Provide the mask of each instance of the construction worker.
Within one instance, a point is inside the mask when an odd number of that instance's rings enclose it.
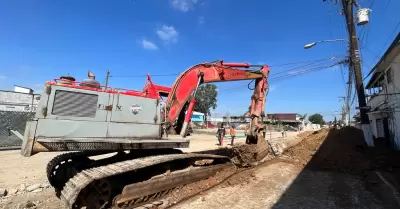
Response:
[[[263,137],[265,140],[267,129],[267,127],[264,123],[263,130]]]
[[[234,142],[235,134],[235,130],[234,125],[232,125],[230,130],[231,140],[231,146],[233,146]]]
[[[220,128],[219,127],[217,131],[217,135],[218,141],[220,146],[223,146],[223,140],[225,133],[225,129],[223,123],[221,123]]]

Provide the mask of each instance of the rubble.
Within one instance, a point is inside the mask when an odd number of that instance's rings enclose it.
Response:
[[[21,192],[24,192],[26,188],[26,184],[21,184],[19,188],[20,193]]]
[[[34,190],[33,189],[32,193],[37,193],[43,191],[43,189],[42,188],[38,188]]]
[[[31,192],[40,188],[41,188],[41,184],[35,184],[31,185],[27,187],[26,186],[26,191],[29,192]]]
[[[46,183],[41,184],[41,188],[45,188],[43,189],[50,188],[51,187],[50,183],[46,182]]]
[[[37,202],[33,202],[28,200],[27,202],[20,205],[19,208],[22,209],[22,208],[24,209],[28,209],[37,208],[35,207],[39,204]]]
[[[3,197],[7,195],[7,190],[3,188],[0,188],[0,197]]]
[[[19,190],[17,189],[10,189],[8,193],[9,195],[13,195],[17,194]]]

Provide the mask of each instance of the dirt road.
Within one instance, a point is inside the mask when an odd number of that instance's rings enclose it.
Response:
[[[285,146],[297,144],[286,150],[280,157],[267,162],[259,166],[237,174],[226,180],[221,184],[207,191],[203,192],[173,206],[174,209],[231,208],[259,209],[266,208],[394,208],[398,206],[383,201],[370,190],[366,188],[366,181],[363,175],[371,165],[378,164],[372,159],[364,159],[366,154],[356,149],[365,149],[357,141],[353,143],[351,139],[346,136],[333,134],[325,130],[311,134],[301,134],[303,138],[282,139],[278,137],[272,140],[277,145],[279,140],[284,141]],[[17,152],[9,152],[9,154],[0,154],[0,160],[4,161],[11,159],[12,163],[21,163],[18,165],[7,162],[7,166],[2,163],[0,171],[8,176],[6,180],[2,180],[2,185],[19,185],[24,178],[26,182],[44,181],[44,166],[53,154],[39,154],[40,158],[19,158]],[[36,206],[30,208],[40,208],[55,209],[61,207],[60,202],[55,198],[52,189],[46,189],[37,193],[31,192],[18,195],[0,201],[0,208],[24,208],[28,203]],[[217,140],[214,136],[193,136],[191,148],[184,151],[199,151],[212,148],[217,148],[216,144]],[[187,191],[184,187],[177,190],[175,196],[185,196]],[[242,143],[244,139],[237,139],[237,143]],[[195,187],[189,187],[192,192]],[[230,139],[225,139],[227,144]],[[10,172],[16,172],[15,176]],[[36,177],[31,179],[31,175]],[[205,179],[205,183],[210,181]],[[378,184],[374,179],[374,184]],[[199,189],[203,185],[198,185]]]
[[[229,179],[224,183],[200,195],[195,196],[173,207],[174,209],[227,208],[252,208],[256,209],[267,208],[319,208],[323,209],[330,208],[400,208],[398,189],[395,178],[398,174],[400,154],[389,150],[377,147],[373,149],[366,148],[361,131],[353,128],[347,128],[336,131],[323,130],[309,135],[302,140],[299,144],[286,150],[282,156],[257,167],[255,169],[240,173]],[[388,178],[382,179],[381,173],[385,173]]]
[[[31,157],[22,157],[19,150],[13,150],[11,151],[0,151],[0,188],[7,188],[5,189],[17,188],[24,183],[28,185],[46,182],[46,178],[45,169],[48,162],[61,152],[53,153],[40,153]],[[191,139],[190,148],[181,149],[185,152],[192,152],[215,149],[218,149],[217,140],[216,136],[204,135],[194,135],[187,138]],[[272,139],[276,141],[283,140],[279,133],[273,133],[273,137]],[[224,147],[230,147],[230,138],[224,138]],[[244,137],[238,137],[234,142],[239,144],[245,142]],[[291,139],[298,133],[292,132],[288,134],[287,139]],[[177,136],[170,136],[171,139],[179,137]]]
[[[276,161],[275,163],[256,169],[251,180],[232,186],[224,184],[207,192],[203,195],[199,195],[183,202],[171,208],[176,209],[203,209],[210,208],[233,209],[243,209],[280,208],[319,208],[323,209],[330,208],[384,208],[381,202],[374,197],[370,192],[366,191],[361,180],[354,176],[344,174],[336,173],[305,171],[300,167],[289,163]]]
[[[34,187],[40,185],[46,184],[47,180],[45,169],[48,162],[53,158],[60,153],[40,153],[31,157],[22,157],[19,150],[13,150],[11,151],[0,151],[0,178],[0,189],[3,188],[8,190],[8,192],[17,193],[17,195],[10,194],[0,199],[0,208],[14,208],[26,203],[29,200],[36,202],[35,204],[40,205],[36,208],[44,208],[55,209],[61,207],[57,198],[55,197],[52,189],[46,187],[49,185],[41,186],[34,192],[18,192],[22,186],[25,189],[30,186]],[[221,148],[217,144],[217,137],[210,135],[199,135],[195,134],[189,137],[191,141],[190,148],[181,149],[185,152],[192,152],[216,149]],[[294,133],[288,133],[288,137],[284,139],[281,137],[280,133],[271,133],[271,139],[276,142],[281,141],[290,141],[298,134],[293,132]],[[235,144],[240,144],[245,142],[244,137],[239,137],[235,140]],[[224,138],[224,147],[230,147],[230,138]],[[170,136],[170,138],[174,138],[178,136]]]

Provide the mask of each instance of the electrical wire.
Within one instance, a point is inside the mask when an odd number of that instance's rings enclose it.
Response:
[[[314,72],[325,69],[330,68],[339,64],[340,63],[337,63],[327,66],[311,68],[312,69],[307,69],[299,71],[289,74],[285,75],[272,78],[268,79],[271,80],[279,80],[285,78],[287,78],[300,75],[311,72]]]
[[[340,57],[332,57],[324,59],[316,60],[315,62],[300,66],[288,69],[278,72],[271,74],[271,76],[273,76],[285,73],[285,74],[290,73],[288,74],[293,73],[292,71],[306,67],[310,67],[312,65],[319,64],[317,63],[322,63],[322,62],[336,59],[340,58],[344,58],[344,56]]]
[[[277,77],[271,77],[273,76],[272,74],[270,78],[268,78],[268,81],[278,81],[284,79],[298,76],[309,73],[319,71],[325,69],[330,68],[334,66],[338,65],[342,63],[342,61],[340,61],[328,66],[317,67],[306,69],[301,70],[293,73],[291,74],[282,75]],[[244,88],[242,87],[246,86],[250,89],[251,89],[249,86],[250,84],[251,83],[243,85],[243,84],[233,87],[218,90],[218,92],[231,92],[232,90],[239,89]]]
[[[381,54],[385,47],[391,39],[391,38],[395,33],[397,30],[397,29],[400,25],[400,19],[399,21],[394,29],[389,36],[384,45],[382,45],[382,47],[378,54]]]
[[[332,57],[317,59],[318,60],[299,61],[297,62],[285,63],[273,65],[267,65],[270,67],[275,67],[291,65],[307,63],[311,63],[310,64],[304,65],[305,66],[311,65],[319,62],[322,61],[330,60],[334,58],[342,58],[345,56],[332,56]],[[147,77],[147,74],[140,74],[136,75],[111,75],[108,77],[113,78],[128,78],[143,77]],[[150,74],[152,78],[153,77],[168,77],[177,76],[181,74],[182,73],[174,73],[170,74]],[[294,68],[292,68],[292,70],[298,68],[300,68],[298,67]],[[299,66],[302,67],[304,66]]]
[[[111,75],[108,77],[119,78],[125,78],[140,77],[147,77],[147,75],[144,74],[140,75],[116,75],[118,76]],[[151,74],[151,77],[161,77],[176,76],[181,75],[178,73],[174,73],[172,74]]]

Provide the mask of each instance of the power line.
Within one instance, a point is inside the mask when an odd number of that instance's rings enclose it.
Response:
[[[400,19],[399,21],[394,29],[389,36],[384,45],[382,45],[382,47],[378,54],[381,54],[385,47],[387,45],[391,38],[394,33],[395,35],[395,31],[396,33],[398,26],[399,28],[400,23]]]
[[[271,80],[278,80],[283,78],[287,78],[295,76],[300,75],[311,72],[313,72],[324,69],[330,68],[337,65],[341,64],[341,62],[337,62],[337,63],[328,66],[318,67],[312,68],[303,70],[289,74],[288,74],[281,76],[273,78],[268,79]]]
[[[111,75],[108,77],[112,77],[117,78],[115,77],[121,78],[125,78],[140,77],[147,77],[147,73],[146,75],[144,74],[140,75],[123,75],[117,76],[119,75],[115,76]],[[181,75],[177,73],[172,73],[174,74],[151,74],[151,77],[161,77],[176,76]]]
[[[305,74],[318,71],[321,70],[333,67],[340,64],[344,61],[340,61],[328,66],[317,67],[306,69],[301,70],[293,73],[291,74],[282,75],[277,77],[269,78],[268,81],[276,81],[288,78],[294,77]],[[240,85],[220,90],[217,92],[223,92],[230,91],[236,89],[242,88],[248,85],[249,84],[244,85],[242,84]]]
[[[327,60],[332,59],[332,57],[337,57],[335,56],[333,56],[331,57],[318,59],[316,60],[303,61],[288,63],[273,65],[267,65],[270,67],[276,67],[289,65],[302,64],[311,62],[315,62]],[[342,57],[344,56],[336,56],[338,57]]]
[[[289,69],[272,74],[269,76],[273,76],[284,73],[289,73],[294,70],[300,69],[306,67],[310,67],[308,66],[314,65],[318,63],[321,63],[325,61],[337,59],[339,57],[331,57],[329,58],[317,60],[315,62],[304,65]],[[343,58],[345,57],[340,57]]]
[[[333,57],[317,59],[318,60],[299,61],[297,62],[285,63],[273,65],[267,65],[270,67],[275,67],[291,65],[306,63],[310,63],[311,64],[303,65],[306,66],[318,63],[318,62],[323,61],[339,58],[343,58],[345,56],[333,56]],[[119,78],[128,78],[143,77],[147,77],[147,74],[139,74],[135,75],[111,75],[108,77]],[[150,74],[151,77],[160,77],[177,76],[181,74],[182,73],[173,73],[171,74]],[[292,70],[298,68],[303,67],[304,66],[300,66],[295,68],[290,69],[288,70]],[[312,63],[309,62],[314,62]]]
[[[388,0],[388,3],[387,3],[385,8],[383,14],[386,14],[386,11],[388,7],[391,2],[391,0]]]

